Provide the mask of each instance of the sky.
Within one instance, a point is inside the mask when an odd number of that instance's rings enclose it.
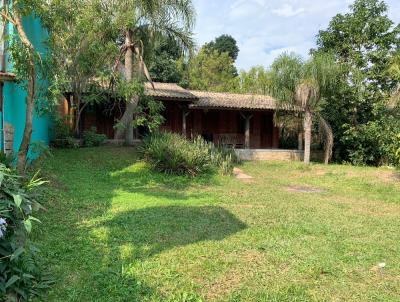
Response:
[[[332,17],[339,13],[345,13],[349,11],[348,7],[353,1],[347,0],[215,0],[194,0],[197,14],[197,21],[195,31],[195,36],[198,47],[222,34],[229,34],[237,40],[240,51],[236,64],[239,69],[248,69],[253,66],[260,65],[268,67],[279,54],[292,51],[307,57],[309,50],[315,46],[316,36],[320,29],[326,29]],[[400,0],[385,0],[389,7],[389,16],[395,23],[400,23]]]

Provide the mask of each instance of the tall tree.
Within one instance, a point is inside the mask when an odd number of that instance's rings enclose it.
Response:
[[[238,91],[242,93],[246,93],[257,94],[265,95],[269,93],[269,88],[271,80],[269,72],[262,66],[256,66],[247,71],[243,70],[239,72],[239,84]]]
[[[150,75],[144,62],[143,55],[143,37],[150,39],[156,35],[168,36],[184,47],[190,48],[193,44],[191,30],[194,23],[194,8],[191,0],[129,0],[123,1],[111,0],[98,0],[105,14],[110,14],[112,21],[112,25],[118,33],[124,37],[124,43],[121,48],[124,59],[125,80],[128,82],[141,82],[146,78],[150,81]],[[133,129],[132,124],[135,110],[137,109],[139,98],[138,93],[133,92],[128,100],[126,100],[126,109],[122,117],[118,123],[116,134],[117,139],[125,136],[125,141],[128,145],[133,143]]]
[[[233,61],[236,61],[237,58],[239,53],[239,48],[237,45],[237,41],[231,36],[225,34],[218,37],[213,41],[209,43],[208,43],[204,46],[212,50],[216,50],[221,54],[226,52],[230,56]]]
[[[14,27],[16,31],[16,35],[11,36],[10,51],[10,56],[14,64],[14,70],[20,83],[25,86],[27,92],[26,101],[25,125],[21,144],[18,152],[17,165],[17,169],[19,173],[24,173],[27,161],[27,157],[31,141],[33,126],[33,115],[37,93],[37,84],[38,72],[37,68],[41,61],[39,53],[37,53],[33,44],[28,36],[22,20],[24,16],[32,16],[39,5],[33,1],[13,1],[12,8],[7,2],[0,8],[0,12],[3,19],[4,24],[11,23]]]
[[[74,131],[76,135],[80,136],[80,121],[82,113],[87,106],[93,103],[97,103],[104,99],[104,95],[101,78],[109,72],[119,50],[115,42],[115,37],[108,25],[110,21],[107,15],[103,15],[93,0],[78,0],[74,1],[52,0],[46,1],[43,7],[42,20],[50,35],[49,42],[50,53],[48,62],[47,75],[51,81],[50,90],[55,98],[62,97],[65,92],[72,93],[72,103],[74,110]]]
[[[305,62],[298,56],[293,54],[283,54],[274,61],[271,70],[271,91],[273,95],[278,101],[282,110],[300,108],[303,110],[304,145],[304,163],[310,164],[310,156],[313,122],[318,121],[326,137],[325,154],[325,162],[328,163],[332,153],[332,141],[333,137],[329,125],[320,113],[322,104],[325,100],[325,96],[329,95],[329,91],[334,87],[338,72],[338,68],[331,56],[323,54],[314,55],[311,59]]]
[[[189,62],[187,76],[188,74],[188,82],[191,89],[214,91],[233,91],[237,85],[236,69],[230,56],[226,53],[220,53],[215,50],[211,50],[204,46]]]
[[[149,70],[152,80],[157,82],[172,83],[177,83],[181,82],[182,78],[182,74],[179,68],[179,61],[184,54],[184,50],[177,44],[175,40],[167,37],[162,37],[153,43],[154,45],[148,59],[149,63]]]
[[[330,103],[323,107],[324,114],[332,125],[334,132],[339,139],[336,144],[342,158],[356,163],[369,163],[376,164],[381,161],[380,156],[381,152],[377,152],[378,145],[374,142],[372,134],[368,139],[364,133],[371,133],[367,129],[370,122],[385,119],[386,113],[386,101],[388,96],[393,90],[396,84],[392,78],[388,77],[386,72],[394,51],[400,47],[400,26],[395,24],[387,17],[388,7],[384,2],[379,0],[357,0],[350,7],[350,13],[336,15],[331,21],[327,29],[319,32],[317,39],[317,52],[328,52],[334,55],[336,61],[344,66],[340,84],[330,97]]]

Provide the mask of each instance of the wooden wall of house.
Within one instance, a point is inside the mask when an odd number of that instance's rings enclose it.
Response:
[[[106,104],[103,106],[98,106],[90,108],[84,111],[81,117],[81,132],[91,129],[92,127],[96,127],[98,133],[105,134],[109,139],[113,139],[115,131],[114,129],[115,121],[119,119],[123,115],[124,108],[117,106],[113,106],[113,104]]]
[[[189,110],[189,114],[186,118],[186,134],[188,138],[193,138],[200,135],[212,141],[217,144],[223,135],[230,134],[237,134],[239,140],[243,140],[244,145],[245,121],[240,111],[234,110]],[[279,148],[279,129],[273,125],[273,111],[255,111],[244,113],[253,115],[250,122],[250,148],[255,149]],[[81,127],[82,131],[89,129],[93,126],[97,128],[98,133],[106,134],[111,140],[114,136],[114,125],[117,115],[122,115],[121,109],[117,112],[112,112],[103,108],[92,108],[82,114]],[[164,104],[165,110],[163,114],[165,121],[160,128],[163,131],[167,131],[182,134],[182,124],[183,112],[188,110],[187,104],[183,102],[165,101]]]
[[[245,124],[244,119],[239,111],[231,110],[192,110],[187,121],[187,136],[192,137],[200,135],[211,140],[215,143],[218,143],[220,135],[229,134],[237,134],[244,139]],[[263,148],[279,148],[279,128],[275,127],[273,121],[273,112],[268,112],[256,111],[254,112],[248,112],[245,114],[252,114],[252,118],[250,122],[250,147],[254,149]]]

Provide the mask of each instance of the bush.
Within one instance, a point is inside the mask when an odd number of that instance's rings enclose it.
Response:
[[[207,142],[199,136],[194,141],[190,141],[177,134],[169,133],[157,133],[145,138],[141,148],[141,152],[144,158],[155,170],[169,174],[196,176],[196,175],[217,169],[220,169],[224,174],[228,174],[232,173],[234,163],[239,161],[234,151],[216,147],[212,144]]]
[[[351,163],[355,165],[373,165],[377,166],[382,165],[393,165],[398,164],[395,153],[400,146],[399,138],[400,126],[400,121],[392,117],[387,117],[385,120],[368,122],[367,124],[347,128],[345,135],[342,140],[346,141],[349,145],[352,144],[352,149],[348,149],[348,157]]]
[[[73,134],[70,128],[66,122],[65,119],[61,118],[56,118],[54,121],[54,138],[53,142],[52,142],[55,147],[62,148],[79,148],[80,146],[80,140],[73,137]]]
[[[96,127],[93,127],[89,130],[87,130],[83,132],[83,142],[84,146],[88,147],[92,147],[99,146],[107,139],[107,136],[103,134],[98,134],[97,131]]]
[[[59,139],[64,139],[72,136],[72,132],[69,126],[66,122],[65,118],[59,117],[55,117],[53,121],[53,127],[54,137],[56,140]]]
[[[16,159],[16,155],[14,153],[6,155],[4,151],[0,151],[0,166],[2,163],[5,167],[10,168],[12,167]]]
[[[36,199],[34,192],[35,188],[45,183],[35,176],[28,183],[24,183],[22,179],[15,172],[4,165],[0,163],[0,194],[1,195],[0,212],[0,301],[18,301],[27,300],[39,294],[39,290],[48,286],[50,282],[46,280],[36,264],[36,258],[37,250],[29,239],[30,234],[34,223],[39,221],[32,214],[42,207]]]

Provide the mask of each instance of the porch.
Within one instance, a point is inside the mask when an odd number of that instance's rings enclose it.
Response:
[[[160,131],[166,131],[180,134],[190,139],[200,136],[216,145],[232,147],[238,151],[241,158],[252,160],[270,159],[297,160],[302,157],[302,152],[295,150],[280,150],[280,129],[274,125],[274,115],[276,108],[276,101],[269,96],[261,95],[222,93],[186,90],[176,84],[164,83],[154,83],[154,89],[150,84],[146,84],[146,93],[155,99],[162,102],[165,109],[163,113],[164,122],[160,127]],[[83,113],[81,123],[82,130],[88,129],[95,126],[99,132],[107,135],[110,141],[114,141],[114,124],[122,115],[123,109],[110,104],[107,108],[93,108]],[[138,142],[147,132],[145,128],[136,130],[136,138]]]
[[[251,110],[239,110],[200,108],[196,109],[185,106],[176,102],[165,102],[164,124],[160,127],[162,131],[167,131],[181,134],[190,139],[201,136],[206,140],[212,142],[216,145],[220,145],[230,147],[237,149],[275,149],[279,148],[279,128],[274,126],[272,110],[259,111]]]

